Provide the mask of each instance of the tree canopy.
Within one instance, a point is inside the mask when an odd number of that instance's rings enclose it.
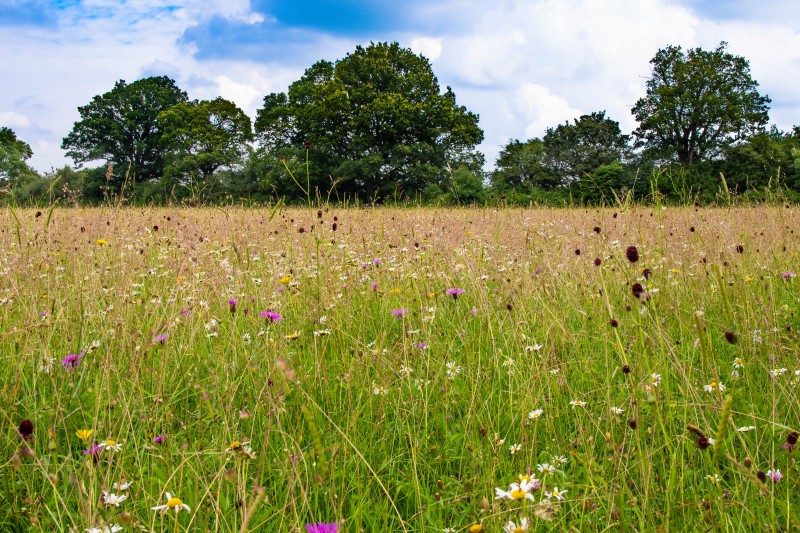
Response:
[[[14,131],[6,127],[0,128],[0,179],[6,180],[11,179],[28,170],[28,165],[24,162],[33,155],[30,145],[23,141],[18,139]]]
[[[253,139],[251,122],[249,117],[231,101],[221,98],[210,101],[181,102],[160,113],[158,123],[162,131],[162,140],[167,151],[164,175],[165,179],[181,181],[189,177],[206,179],[221,167],[239,163],[246,152],[247,143]]]
[[[631,111],[640,125],[634,133],[640,145],[653,151],[666,160],[676,160],[682,165],[690,165],[696,161],[716,158],[730,145],[762,130],[767,123],[769,97],[758,93],[758,83],[751,78],[748,60],[726,52],[727,43],[722,42],[714,51],[707,51],[697,48],[683,52],[680,46],[670,46],[659,50],[651,61],[651,75],[646,84],[647,90],[646,96],[638,100]]]
[[[352,53],[335,63],[320,61],[311,66],[300,79],[291,85],[288,92],[267,95],[255,122],[255,128],[260,140],[267,146],[276,149],[292,146],[310,145],[309,159],[316,172],[311,185],[324,193],[336,182],[337,192],[354,195],[364,200],[411,195],[430,184],[447,180],[448,166],[469,165],[476,161],[475,146],[483,140],[483,132],[478,126],[478,116],[457,105],[455,95],[449,87],[442,92],[428,60],[394,43],[377,43],[364,48],[360,46]]]
[[[63,140],[62,147],[77,165],[97,160],[104,160],[118,166],[122,175],[130,168],[138,180],[148,180],[161,177],[164,169],[165,147],[161,140],[162,130],[158,120],[159,114],[177,104],[187,100],[187,94],[178,88],[173,80],[164,76],[143,78],[128,85],[124,80],[119,80],[111,91],[94,97],[90,103],[78,108],[82,120],[75,123],[73,129]]]

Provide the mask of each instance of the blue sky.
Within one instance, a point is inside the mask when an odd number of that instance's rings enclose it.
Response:
[[[543,135],[545,129],[592,111],[605,110],[628,133],[635,127],[629,108],[643,95],[650,59],[659,48],[671,44],[712,48],[724,39],[732,52],[750,59],[752,75],[772,99],[770,120],[786,131],[800,122],[800,2],[764,0],[494,0],[409,0],[402,2],[381,0],[307,1],[265,0],[0,0],[0,74],[0,126],[12,127],[34,149],[33,166],[43,172],[70,162],[60,149],[61,140],[79,117],[77,108],[110,89],[119,78],[131,81],[149,75],[169,75],[193,98],[225,97],[234,101],[253,118],[265,94],[284,90],[318,59],[334,60],[371,41],[394,41],[428,57],[442,86],[452,85],[459,103],[479,114],[487,138],[481,147],[491,165],[500,147],[513,138],[525,139]]]

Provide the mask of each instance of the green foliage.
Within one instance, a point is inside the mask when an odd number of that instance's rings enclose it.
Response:
[[[617,160],[607,164],[600,165],[589,174],[584,176],[578,183],[578,190],[582,201],[589,204],[598,205],[613,205],[624,198],[631,185],[628,172],[624,165]]]
[[[230,167],[240,163],[246,153],[247,143],[253,139],[250,118],[232,102],[221,98],[210,101],[181,102],[160,113],[157,121],[162,131],[162,141],[167,151],[164,178],[171,182],[184,183],[192,179],[201,179],[206,180],[219,168],[225,166]]]
[[[475,173],[464,167],[459,167],[453,171],[449,186],[448,193],[450,202],[456,205],[482,204],[485,194],[483,179],[481,175]]]
[[[762,130],[767,122],[769,97],[760,95],[757,89],[758,83],[750,77],[749,61],[726,52],[727,43],[722,42],[714,51],[705,51],[700,48],[690,49],[685,54],[679,46],[670,46],[659,50],[651,61],[652,73],[647,82],[647,94],[634,105],[632,112],[639,124],[635,133],[639,145],[654,151],[664,160],[676,161],[685,166],[700,161],[718,157],[726,147]]]
[[[783,183],[795,184],[797,179],[797,167],[793,153],[800,145],[800,132],[796,131],[792,134],[782,133],[774,127],[770,131],[756,133],[745,142],[728,148],[725,154],[724,173],[729,187],[734,191],[742,193],[748,190],[773,186]]]
[[[618,122],[605,117],[605,110],[581,116],[571,124],[567,122],[554,128],[548,128],[543,140],[544,164],[551,172],[559,177],[560,184],[569,184],[579,181],[588,176],[601,166],[624,161],[628,148],[628,136],[621,133]]]
[[[138,180],[148,180],[160,177],[164,169],[165,148],[162,142],[162,129],[158,122],[158,115],[172,106],[187,101],[187,94],[179,89],[173,80],[163,76],[140,79],[128,85],[124,80],[118,81],[112,90],[102,95],[95,96],[89,104],[78,108],[81,118],[62,142],[62,148],[79,166],[84,163],[99,160],[104,160],[113,164],[117,170],[111,181],[111,185],[120,186],[124,181],[126,173],[130,170],[129,176]]]
[[[291,85],[287,94],[268,94],[255,122],[255,130],[264,146],[272,149],[310,145],[309,159],[316,172],[312,178],[313,186],[323,197],[331,190],[335,181],[337,193],[367,201],[413,197],[431,183],[445,181],[448,165],[468,162],[474,157],[472,151],[483,138],[476,115],[457,105],[453,91],[448,87],[443,94],[427,60],[396,44],[379,43],[360,48],[335,63],[320,61],[307,70],[301,79]]]
[[[501,151],[495,163],[495,169],[490,178],[491,185],[496,191],[503,192],[513,189],[522,192],[538,188],[549,190],[557,188],[561,185],[559,176],[544,165],[545,154],[542,139],[532,139],[525,142],[514,140],[510,141]]]
[[[25,162],[33,155],[30,145],[23,141],[17,138],[15,132],[5,126],[0,129],[0,180],[12,180],[21,174],[31,171]]]

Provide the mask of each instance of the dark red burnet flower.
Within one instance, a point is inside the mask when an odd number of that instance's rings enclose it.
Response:
[[[730,331],[725,331],[724,335],[726,340],[729,344],[736,344],[738,341],[738,337],[734,332]]]
[[[636,429],[638,425],[636,420],[635,418],[631,418],[628,422],[630,429],[634,430]]]
[[[644,287],[639,283],[635,283],[631,288],[632,294],[637,298],[641,298],[645,291]]]
[[[763,483],[766,483],[766,473],[761,470],[759,470],[756,475],[759,480]]]
[[[28,419],[23,419],[20,423],[18,427],[18,432],[21,438],[26,441],[32,437],[34,429],[34,425],[32,421]]]
[[[642,275],[643,275],[645,279],[649,279],[650,276],[652,272],[651,271],[649,268],[646,268],[642,270]]]
[[[617,328],[619,324],[617,320],[612,318],[609,322],[612,327]]]
[[[622,370],[623,374],[629,374],[631,370],[629,365],[625,364],[624,366],[623,364]]]
[[[793,431],[788,434],[786,438],[786,442],[780,447],[790,452],[796,447],[798,440],[800,436],[799,432]]]
[[[627,258],[629,262],[634,263],[638,261],[639,259],[639,254],[638,250],[636,246],[629,246],[626,251],[626,258]]]
[[[310,150],[312,146],[312,145],[309,141],[305,141],[303,144],[303,148],[306,150]]]
[[[706,449],[710,446],[710,442],[708,438],[704,436],[698,437],[697,444],[697,445],[701,450],[705,450]]]
[[[595,258],[594,261],[594,265],[596,266],[600,266],[602,264],[602,260],[599,258]]]

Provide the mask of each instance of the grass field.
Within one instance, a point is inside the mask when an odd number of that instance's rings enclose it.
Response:
[[[742,531],[790,531],[800,527],[796,430],[800,430],[798,332],[800,210],[781,207],[718,209],[636,207],[623,210],[331,209],[65,209],[0,211],[0,531],[307,531],[306,525],[337,523],[343,531]]]

